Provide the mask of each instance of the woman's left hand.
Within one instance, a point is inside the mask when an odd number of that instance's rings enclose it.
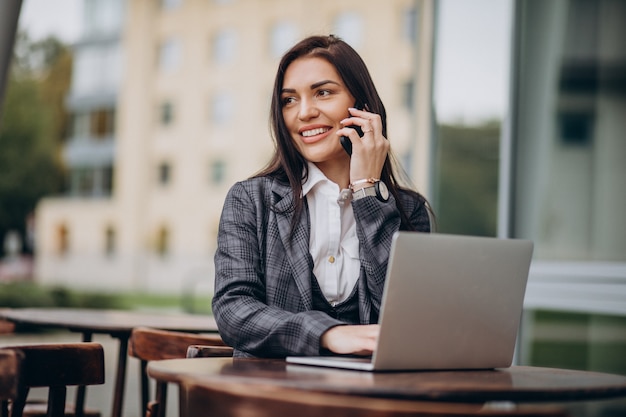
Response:
[[[366,179],[373,178],[379,179],[390,148],[389,141],[382,135],[382,123],[380,115],[361,110],[350,108],[349,111],[352,117],[346,118],[340,122],[347,127],[338,131],[341,136],[348,136],[352,143],[352,153],[350,165],[350,182]],[[359,137],[358,133],[353,129],[346,126],[359,126],[363,132],[363,137]]]

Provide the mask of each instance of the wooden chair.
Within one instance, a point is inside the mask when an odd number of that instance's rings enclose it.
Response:
[[[501,407],[468,403],[449,403],[430,401],[413,401],[344,395],[297,390],[292,388],[244,383],[217,381],[208,382],[197,378],[191,378],[181,383],[181,391],[185,397],[180,417],[202,417],[206,416],[235,417],[263,417],[286,416],[311,417],[394,417],[421,416],[458,417],[462,416],[535,417],[562,417],[567,415],[563,408],[547,405],[528,405]]]
[[[20,368],[23,355],[19,352],[8,350],[0,350],[0,417],[8,417],[8,402],[13,401],[17,398],[20,386],[19,383]]]
[[[162,381],[156,381],[156,391],[154,400],[150,401],[148,377],[146,371],[148,361],[192,357],[210,356],[215,357],[222,356],[232,356],[233,349],[225,345],[220,336],[216,334],[199,334],[162,330],[144,327],[133,328],[129,341],[128,350],[129,355],[140,360],[140,366],[142,415],[149,417],[165,417],[167,394],[167,383]]]
[[[22,356],[19,377],[19,387],[17,395],[11,402],[10,411],[10,416],[15,417],[43,415],[50,417],[57,417],[72,416],[81,417],[85,415],[84,404],[77,404],[73,406],[66,404],[67,386],[82,386],[103,384],[105,376],[104,363],[104,351],[101,345],[97,343],[74,343],[66,344],[54,343],[56,344],[28,345],[4,347],[3,351],[11,351]],[[31,404],[26,402],[29,390],[34,387],[48,387],[48,401],[43,407],[47,409],[45,413],[36,408],[31,410]]]

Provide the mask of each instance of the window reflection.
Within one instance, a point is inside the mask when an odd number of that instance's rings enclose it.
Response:
[[[502,120],[507,111],[506,95],[508,91],[510,46],[507,42],[511,32],[512,1],[501,1],[477,0],[470,2],[462,0],[444,0],[439,2],[436,33],[434,87],[434,102],[436,122],[434,144],[434,195],[433,202],[438,218],[438,230],[447,233],[493,236],[497,236],[498,181],[500,141]]]
[[[519,126],[517,142],[519,148],[516,235],[535,240],[535,258],[549,260],[626,261],[626,222],[622,221],[626,208],[626,195],[623,191],[626,177],[626,143],[623,139],[626,123],[624,110],[626,106],[626,36],[623,23],[626,19],[626,6],[622,2],[579,0],[543,4],[525,3],[525,10],[533,21],[523,22],[522,31],[525,59],[520,70]]]

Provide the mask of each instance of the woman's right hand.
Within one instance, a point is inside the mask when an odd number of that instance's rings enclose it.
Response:
[[[379,333],[380,328],[378,324],[370,325],[342,325],[333,327],[325,332],[321,337],[321,346],[335,353],[342,354],[371,355],[375,349]]]

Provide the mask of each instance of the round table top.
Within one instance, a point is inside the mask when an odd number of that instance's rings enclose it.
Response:
[[[202,315],[171,313],[160,313],[140,311],[61,308],[17,308],[15,309],[0,309],[0,318],[19,324],[35,325],[44,327],[65,328],[74,331],[112,334],[117,333],[130,333],[134,327],[150,327],[165,330],[173,330],[193,332],[217,332],[217,326],[213,317],[208,315]]]
[[[626,376],[595,372],[521,366],[491,370],[384,372],[366,372],[288,364],[283,360],[241,359],[223,358],[196,358],[156,361],[148,363],[148,374],[154,379],[181,384],[188,378],[281,386],[305,390],[377,397],[425,400],[478,402],[491,401],[552,401],[608,398],[626,396]]]

